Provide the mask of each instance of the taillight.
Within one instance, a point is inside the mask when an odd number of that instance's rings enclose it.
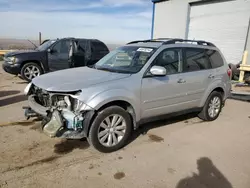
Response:
[[[228,75],[231,80],[232,73],[232,70],[230,69],[228,69],[227,72]]]

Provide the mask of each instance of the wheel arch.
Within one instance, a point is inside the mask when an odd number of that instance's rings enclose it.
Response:
[[[41,67],[42,71],[43,74],[44,72],[44,68],[41,62],[37,60],[25,60],[27,61],[23,61],[21,64],[20,71],[21,73],[21,70],[25,64],[30,63],[35,63]]]
[[[89,131],[92,124],[94,120],[98,114],[99,112],[108,107],[113,106],[118,106],[122,108],[129,113],[130,116],[132,121],[133,127],[135,129],[137,128],[136,117],[136,113],[134,107],[128,101],[124,100],[114,100],[107,102],[101,106],[100,106],[96,109],[92,111],[88,112],[87,113],[88,119],[89,117],[88,123],[87,123],[85,128],[85,132],[87,136],[89,135]]]
[[[206,92],[206,96],[205,94],[201,101],[200,106],[201,107],[203,107],[206,102],[207,99],[212,92],[215,91],[222,93],[222,98],[224,103],[225,98],[225,94],[226,92],[225,88],[221,85],[219,86],[218,84],[218,86],[211,88],[209,88]]]

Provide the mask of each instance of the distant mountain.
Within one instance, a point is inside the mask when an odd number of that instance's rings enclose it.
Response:
[[[34,47],[34,45],[32,43],[36,44],[37,46],[39,45],[39,41],[37,40],[30,40],[31,42],[27,41],[29,40],[21,39],[6,39],[0,38],[0,50],[17,49],[33,49]],[[124,44],[112,44],[106,43],[107,47],[108,45],[109,50],[113,50],[118,47]]]

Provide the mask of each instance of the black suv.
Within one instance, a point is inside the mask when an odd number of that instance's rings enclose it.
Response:
[[[5,54],[4,58],[3,69],[8,73],[16,75],[20,74],[23,79],[30,81],[35,77],[48,72],[60,70],[69,68],[94,65],[96,62],[109,53],[109,49],[102,41],[95,39],[88,39],[66,38],[61,39],[49,40],[45,42],[34,50],[28,51],[20,51],[10,52]]]

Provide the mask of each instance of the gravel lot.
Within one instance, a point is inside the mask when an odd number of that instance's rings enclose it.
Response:
[[[15,188],[26,187],[89,187],[93,188],[100,187],[173,188],[182,188],[186,187],[195,188],[250,188],[250,182],[250,112],[250,104],[240,101],[228,100],[219,119],[213,122],[203,122],[192,115],[177,117],[162,121],[147,124],[134,133],[131,143],[121,150],[111,154],[102,154],[89,147],[85,140],[80,141],[55,139],[49,138],[42,133],[38,122],[34,120],[24,121],[22,106],[26,104],[26,98],[22,93],[26,83],[17,77],[7,74],[0,68],[0,183],[0,187],[11,187]]]

